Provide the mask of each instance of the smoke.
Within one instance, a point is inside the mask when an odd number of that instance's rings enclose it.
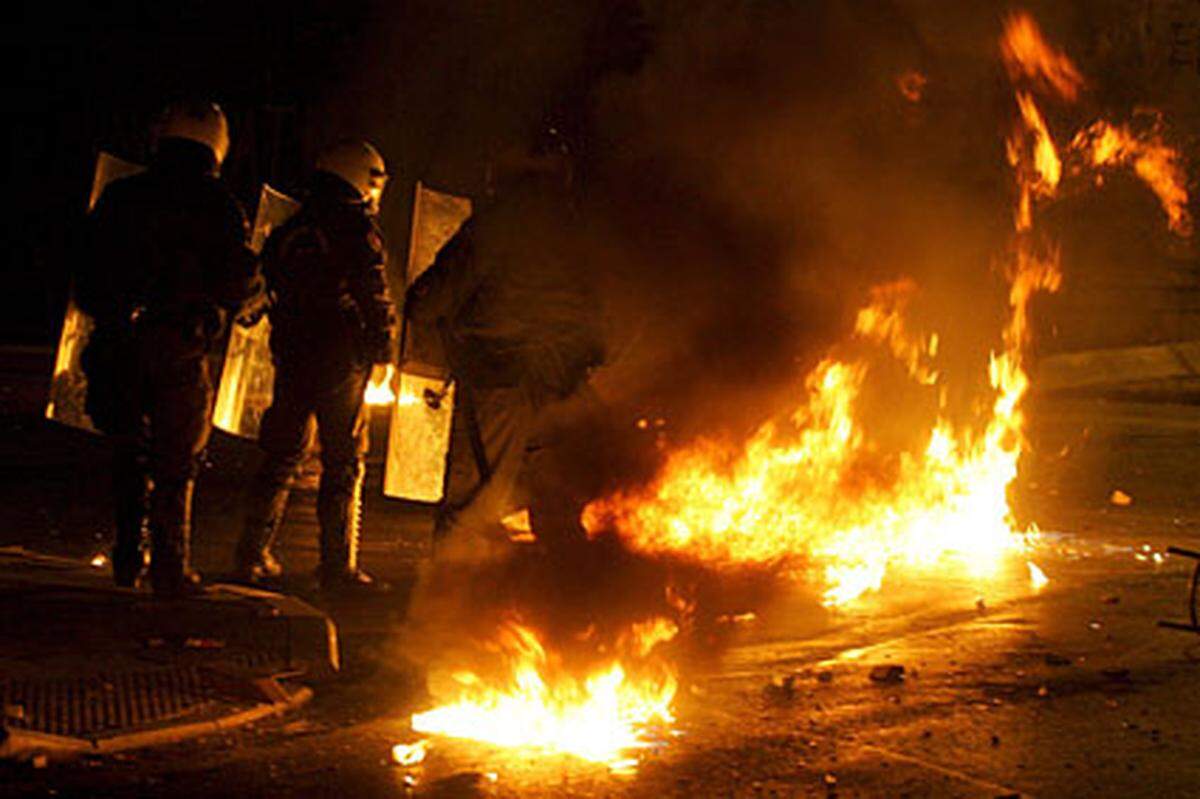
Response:
[[[549,415],[539,435],[540,467],[532,490],[553,525],[574,529],[582,504],[610,490],[650,479],[663,453],[698,436],[740,438],[772,414],[790,411],[802,401],[803,377],[819,358],[846,348],[855,313],[872,285],[911,276],[920,288],[911,310],[915,329],[940,333],[940,361],[950,414],[971,417],[986,386],[987,355],[996,348],[1007,309],[1005,284],[996,271],[1012,233],[1012,185],[1002,143],[1014,110],[1010,85],[998,62],[996,41],[1008,3],[949,4],[906,0],[828,0],[816,3],[646,0],[654,47],[637,70],[609,72],[591,86],[582,114],[588,148],[576,250],[604,299],[612,360],[596,374],[589,393]],[[585,69],[578,53],[600,11],[593,7],[546,22],[541,4],[489,3],[490,14],[468,26],[454,54],[438,53],[439,68],[469,63],[450,102],[462,104],[421,123],[432,140],[403,169],[455,191],[476,191],[472,178],[496,140],[520,140]],[[600,619],[621,620],[665,610],[666,587],[712,579],[678,564],[638,560],[601,540],[559,564],[527,559],[491,561],[427,576],[413,613],[431,628],[492,630],[496,608],[518,606],[543,614],[542,624],[566,630]],[[1065,239],[1066,299],[1095,273],[1121,274],[1167,256],[1137,232],[1160,226],[1152,200],[1120,182],[1104,197],[1065,203],[1048,225]],[[1109,105],[1131,107],[1136,99],[1111,68],[1143,43],[1115,38],[1126,2],[1031,5],[1052,36],[1077,57],[1085,73],[1101,75],[1078,108],[1050,108],[1050,125],[1072,132]],[[875,435],[902,443],[932,411],[928,403],[897,390],[900,381],[874,380],[864,401]],[[1110,320],[1076,319],[1070,342],[1100,341],[1112,329]],[[1040,348],[1059,347],[1052,303],[1035,309]],[[774,589],[769,579],[740,595],[748,607],[766,601]],[[1142,321],[1153,314],[1150,306],[1126,309]],[[1099,231],[1116,223],[1122,233],[1107,240]],[[917,93],[901,78],[920,75]],[[421,76],[420,58],[407,61]]]

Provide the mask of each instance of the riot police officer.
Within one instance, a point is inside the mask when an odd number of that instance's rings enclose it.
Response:
[[[325,590],[370,586],[373,579],[357,566],[363,460],[368,441],[363,393],[373,367],[393,363],[396,317],[386,278],[384,242],[375,217],[387,177],[385,162],[374,147],[363,141],[345,141],[325,150],[317,160],[316,170],[300,211],[272,233],[264,249],[264,267],[270,299],[271,347],[276,371],[272,404],[261,421],[260,444],[267,456],[250,489],[244,529],[235,554],[235,573],[240,580],[258,582],[280,576],[282,569],[270,551],[282,520],[292,482],[299,472],[315,418],[322,467],[317,502],[320,542],[319,580]]]
[[[219,106],[208,102],[172,104],[157,125],[155,151],[147,172],[113,182],[103,193],[89,221],[89,250],[77,280],[77,302],[94,319],[95,328],[81,361],[88,378],[87,410],[97,428],[113,437],[115,452],[113,479],[117,531],[112,560],[115,582],[133,587],[142,577],[144,527],[150,531],[150,580],[156,595],[180,595],[200,590],[199,576],[190,567],[191,505],[200,456],[210,435],[213,388],[207,356],[229,322],[262,294],[257,260],[246,245],[247,223],[242,208],[217,177],[229,146],[228,122]]]
[[[486,553],[503,516],[512,510],[530,439],[544,408],[578,392],[605,356],[598,304],[577,243],[579,236],[570,193],[573,163],[557,132],[550,129],[534,147],[509,149],[490,165],[491,194],[439,252],[433,264],[407,291],[405,313],[417,341],[436,341],[457,386],[445,497],[436,515],[434,537],[443,557],[472,559]]]

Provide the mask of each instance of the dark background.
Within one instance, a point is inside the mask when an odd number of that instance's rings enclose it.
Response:
[[[64,242],[86,201],[97,151],[144,162],[150,117],[173,96],[196,95],[220,101],[230,117],[233,145],[223,174],[251,212],[262,181],[294,192],[320,144],[350,134],[377,142],[394,176],[381,214],[394,264],[404,262],[413,181],[477,197],[488,158],[552,123],[569,134],[584,164],[587,268],[608,278],[617,359],[633,366],[615,380],[621,392],[664,410],[693,412],[700,426],[777,406],[776,391],[796,392],[796,375],[840,337],[869,284],[910,274],[924,289],[917,313],[978,373],[979,355],[994,347],[1007,304],[995,271],[1011,233],[1012,185],[1002,146],[1013,113],[1012,88],[999,62],[997,40],[1012,3],[933,0],[819,0],[787,3],[738,0],[345,0],[120,2],[77,9],[22,0],[6,31],[9,82],[4,153],[9,197],[0,342],[50,347],[58,332],[69,275]],[[1103,190],[1064,200],[1045,221],[1064,242],[1065,290],[1038,308],[1038,347],[1046,351],[1200,338],[1195,246],[1167,235],[1154,197],[1128,176],[1116,176]],[[1048,122],[1060,139],[1102,115],[1121,121],[1145,104],[1164,111],[1171,139],[1193,168],[1200,139],[1200,0],[1081,0],[1024,4],[1089,79],[1077,106],[1045,105]],[[930,79],[920,103],[907,102],[896,89],[895,77],[915,68]]]

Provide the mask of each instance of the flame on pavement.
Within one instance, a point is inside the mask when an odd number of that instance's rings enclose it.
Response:
[[[671,706],[677,687],[675,672],[657,653],[655,647],[675,637],[677,626],[663,617],[633,626],[614,648],[615,655],[583,677],[574,676],[555,653],[547,651],[536,631],[514,620],[504,624],[491,648],[501,664],[496,675],[484,676],[468,670],[453,674],[454,696],[437,697],[446,704],[412,716],[411,725],[415,731],[515,747],[530,747],[542,752],[571,754],[593,762],[627,766],[629,751],[647,746],[646,731],[653,726],[666,727],[674,721]]]
[[[977,578],[997,574],[1012,555],[1027,551],[1036,540],[1036,531],[1018,529],[1007,498],[1025,442],[1021,402],[1030,387],[1023,356],[1030,340],[1029,303],[1038,292],[1056,292],[1062,281],[1057,247],[1032,234],[1037,204],[1055,198],[1064,179],[1064,161],[1035,95],[1041,92],[1060,102],[1074,102],[1084,85],[1083,76],[1067,56],[1046,41],[1032,16],[1017,12],[1007,20],[1000,50],[1014,86],[1017,120],[1005,146],[1016,184],[1015,231],[1003,271],[1009,286],[1009,317],[986,368],[992,395],[980,399],[986,412],[969,427],[939,417],[927,432],[923,450],[885,453],[858,416],[860,394],[871,373],[867,361],[826,358],[805,378],[798,406],[785,418],[768,421],[741,447],[703,440],[670,453],[656,479],[646,487],[598,499],[585,509],[582,523],[593,536],[612,530],[637,550],[678,555],[717,566],[753,563],[793,571],[822,584],[826,603],[840,606],[881,587],[888,570],[960,569]],[[1127,164],[1157,194],[1176,233],[1188,232],[1187,196],[1177,154],[1164,144],[1158,126],[1140,136],[1102,121],[1080,132],[1071,147],[1077,172]],[[936,366],[938,337],[912,335],[904,315],[908,298],[918,289],[912,280],[903,280],[873,289],[869,304],[858,314],[854,336],[880,345],[904,366],[912,381],[930,391],[946,390]],[[1031,585],[1044,586],[1045,575],[1030,562]]]

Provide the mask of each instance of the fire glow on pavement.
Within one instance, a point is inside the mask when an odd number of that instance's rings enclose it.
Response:
[[[1026,444],[1022,401],[1030,387],[1025,360],[1030,339],[1029,304],[1038,293],[1058,291],[1063,279],[1057,245],[1036,227],[1038,209],[1056,198],[1065,182],[1075,191],[1102,185],[1106,168],[1128,167],[1156,194],[1172,231],[1185,236],[1192,230],[1178,154],[1164,143],[1161,119],[1151,114],[1122,125],[1097,120],[1071,137],[1056,137],[1038,103],[1074,104],[1085,87],[1084,77],[1065,53],[1048,43],[1030,15],[1016,12],[1006,20],[1000,50],[1014,90],[1014,127],[1005,140],[1015,196],[1011,245],[1001,258],[1008,296],[1008,315],[989,360],[979,365],[991,392],[979,398],[977,418],[966,424],[939,411],[919,450],[887,452],[858,413],[863,390],[873,376],[869,361],[828,356],[803,379],[796,407],[765,424],[743,445],[701,440],[670,453],[656,478],[645,487],[597,499],[586,508],[582,521],[591,536],[614,534],[635,551],[680,557],[714,568],[755,566],[786,572],[820,587],[826,605],[843,607],[880,588],[889,574],[964,575],[979,582],[997,578],[1016,562],[1036,592],[1050,581],[1035,561],[1040,533],[1017,524],[1007,496]],[[619,764],[647,740],[641,731],[648,725],[671,726],[676,682],[675,670],[653,650],[676,633],[673,623],[661,618],[631,631],[609,661],[582,676],[568,672],[532,629],[513,623],[500,630],[491,646],[501,667],[496,678],[463,670],[437,708],[411,717],[415,731],[541,751],[570,753],[591,761]],[[938,363],[940,333],[919,330],[905,314],[921,287],[902,277],[872,290],[856,321],[852,339],[897,361],[917,389],[928,392],[942,412],[947,391]],[[909,79],[899,89],[912,103],[921,100],[916,79]]]

